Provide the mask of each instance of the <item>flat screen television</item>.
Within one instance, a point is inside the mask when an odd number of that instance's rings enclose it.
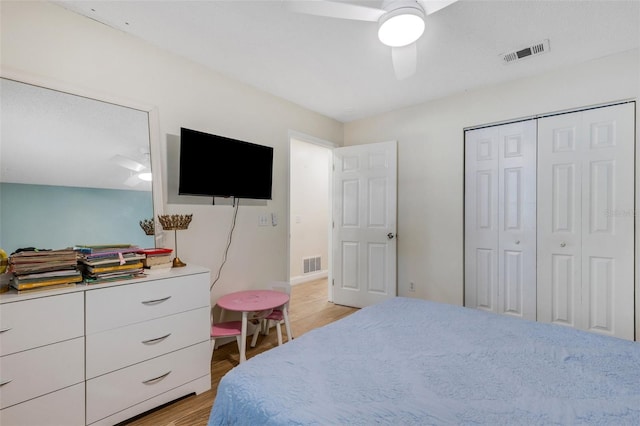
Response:
[[[178,191],[180,195],[188,195],[218,197],[229,197],[249,199],[272,199],[273,148],[248,142],[189,129],[181,128],[179,170],[179,187]]]

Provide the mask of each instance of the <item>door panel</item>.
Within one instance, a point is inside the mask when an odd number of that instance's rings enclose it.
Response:
[[[599,258],[593,257],[589,259],[589,276],[588,299],[590,301],[590,305],[587,312],[588,318],[588,329],[606,332],[611,332],[613,327],[613,314],[612,297],[614,289],[613,284],[613,258]]]
[[[634,214],[634,108],[632,103],[538,119],[538,280],[538,320],[557,323],[629,339],[634,338]]]
[[[494,285],[496,281],[496,273],[494,265],[498,263],[494,260],[495,256],[494,250],[482,249],[477,249],[475,263],[475,290],[475,307],[491,311],[495,305],[493,301]]]
[[[499,161],[498,168],[500,172],[498,208],[499,226],[499,265],[498,290],[500,294],[498,312],[533,320],[536,319],[536,182],[536,126],[534,120],[497,126],[499,134]]]
[[[397,153],[396,141],[383,143],[352,146],[334,149],[334,221],[333,225],[334,269],[333,297],[334,303],[356,307],[364,307],[396,296],[396,229]]]
[[[635,113],[633,104],[624,104],[582,112],[583,127],[585,135],[583,172],[586,178],[583,184],[583,252],[583,305],[586,329],[629,339],[634,339],[634,159],[635,155],[634,132]]]
[[[566,255],[556,254],[551,256],[552,266],[551,289],[552,293],[551,306],[551,318],[549,322],[558,323],[564,325],[575,326],[576,299],[575,292],[575,257],[571,255]]]
[[[465,306],[496,312],[498,304],[498,214],[498,136],[493,128],[468,131],[465,134],[465,295]]]
[[[536,177],[536,129],[533,120],[488,128],[467,131],[465,135],[465,305],[500,313],[534,319],[536,314],[535,302],[536,270],[535,266],[536,246]]]
[[[368,243],[368,255],[367,259],[368,263],[368,291],[374,293],[385,295],[387,290],[385,278],[387,275],[386,270],[386,266],[388,263],[387,244],[373,243]]]
[[[340,249],[341,257],[337,265],[337,269],[343,273],[340,274],[341,286],[346,290],[353,290],[358,291],[360,282],[359,277],[359,269],[360,261],[359,250],[360,244],[356,241],[343,241],[341,251]]]
[[[550,191],[552,207],[549,213],[551,214],[552,230],[556,233],[560,232],[571,233],[575,232],[576,227],[575,220],[576,197],[575,174],[575,164],[553,164],[551,167],[552,171],[551,192]]]
[[[502,305],[505,313],[517,315],[521,315],[523,310],[523,306],[525,302],[523,299],[523,285],[524,281],[523,272],[523,255],[522,251],[516,251],[504,250],[504,269],[503,273],[504,277],[504,288]]]
[[[581,255],[581,239],[582,223],[581,219],[582,193],[581,153],[578,140],[582,138],[580,125],[571,114],[567,114],[538,120],[538,250],[537,320],[571,326],[579,326],[580,311]]]

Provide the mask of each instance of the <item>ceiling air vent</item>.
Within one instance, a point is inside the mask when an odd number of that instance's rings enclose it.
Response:
[[[531,56],[538,55],[549,51],[549,41],[550,40],[546,39],[540,42],[518,50],[506,53],[500,55],[502,58],[504,63],[507,64],[511,63],[527,58]]]

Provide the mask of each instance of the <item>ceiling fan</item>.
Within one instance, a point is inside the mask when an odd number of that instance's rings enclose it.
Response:
[[[414,74],[416,70],[417,56],[416,42],[424,32],[425,24],[425,17],[457,1],[458,0],[384,0],[381,8],[376,8],[349,3],[326,0],[320,0],[302,1],[290,0],[285,2],[290,11],[300,13],[334,18],[378,22],[378,37],[382,43],[392,48],[392,60],[396,77],[399,80],[407,78]]]
[[[149,156],[150,158],[149,152],[141,148],[141,156],[140,161],[118,154],[114,155],[110,160],[114,163],[126,169],[130,170],[130,175],[124,182],[125,185],[132,187],[144,182],[149,182],[152,178],[151,174]]]

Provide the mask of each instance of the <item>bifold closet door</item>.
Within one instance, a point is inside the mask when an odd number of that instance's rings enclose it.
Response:
[[[630,103],[538,119],[538,286],[537,315],[539,321],[555,323],[630,339],[634,337],[634,105]]]
[[[465,306],[536,320],[536,123],[532,120],[467,131],[465,135]]]

